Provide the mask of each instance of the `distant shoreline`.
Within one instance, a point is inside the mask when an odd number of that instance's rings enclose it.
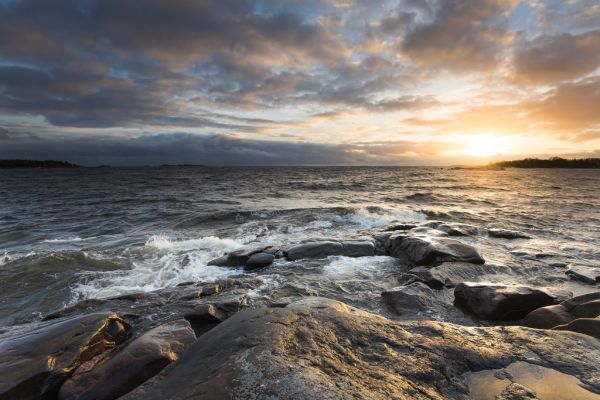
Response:
[[[22,159],[4,160],[0,159],[0,169],[55,169],[66,168],[70,169],[79,168],[91,169],[106,168],[184,168],[188,167],[195,168],[241,168],[245,167],[264,168],[282,168],[305,167],[309,168],[318,167],[342,167],[359,168],[363,167],[384,168],[438,168],[456,170],[503,170],[507,168],[533,169],[537,168],[546,169],[600,169],[600,158],[572,159],[566,159],[558,157],[547,159],[529,158],[517,160],[493,162],[486,165],[468,166],[418,165],[304,165],[214,165],[192,164],[174,164],[118,166],[110,165],[88,166],[79,165],[65,161],[49,160],[28,160]]]

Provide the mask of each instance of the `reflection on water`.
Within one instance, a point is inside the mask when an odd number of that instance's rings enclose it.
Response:
[[[533,390],[539,399],[544,400],[600,400],[600,395],[585,389],[576,377],[562,373],[553,369],[543,367],[526,362],[518,361],[503,369],[497,370],[485,370],[472,373],[466,378],[470,391],[469,398],[473,400],[494,400],[512,381]]]

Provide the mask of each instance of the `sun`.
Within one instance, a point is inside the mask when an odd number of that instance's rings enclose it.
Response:
[[[481,134],[483,135],[478,135],[471,140],[466,152],[469,155],[479,157],[488,158],[498,154],[503,151],[503,142],[501,138],[497,136],[486,134]]]

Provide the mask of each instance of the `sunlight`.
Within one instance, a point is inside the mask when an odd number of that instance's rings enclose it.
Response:
[[[492,135],[488,134],[478,135],[470,141],[470,144],[466,150],[466,154],[473,156],[487,158],[501,153],[505,150],[504,147],[503,139],[497,136]]]

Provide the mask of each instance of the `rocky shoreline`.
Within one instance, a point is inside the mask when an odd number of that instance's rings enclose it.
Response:
[[[529,236],[519,232],[437,221],[418,223],[399,223],[358,233],[355,237],[340,239],[325,238],[292,245],[272,245],[240,249],[209,262],[211,266],[259,271],[283,260],[288,268],[329,257],[393,257],[399,261],[396,287],[381,291],[372,301],[381,303],[393,319],[332,299],[274,292],[267,296],[255,295],[265,288],[261,277],[244,275],[214,282],[190,282],[171,288],[104,299],[89,299],[47,315],[41,320],[27,324],[0,328],[0,400],[11,399],[277,399],[600,399],[600,269],[597,265],[553,265],[563,269],[563,278],[578,286],[578,296],[562,288],[506,284],[486,281],[489,271],[505,273],[509,267],[488,264],[468,238],[483,236],[502,241],[529,240]],[[561,393],[547,394],[553,383],[561,382]],[[427,317],[432,310],[445,317],[443,323]]]

